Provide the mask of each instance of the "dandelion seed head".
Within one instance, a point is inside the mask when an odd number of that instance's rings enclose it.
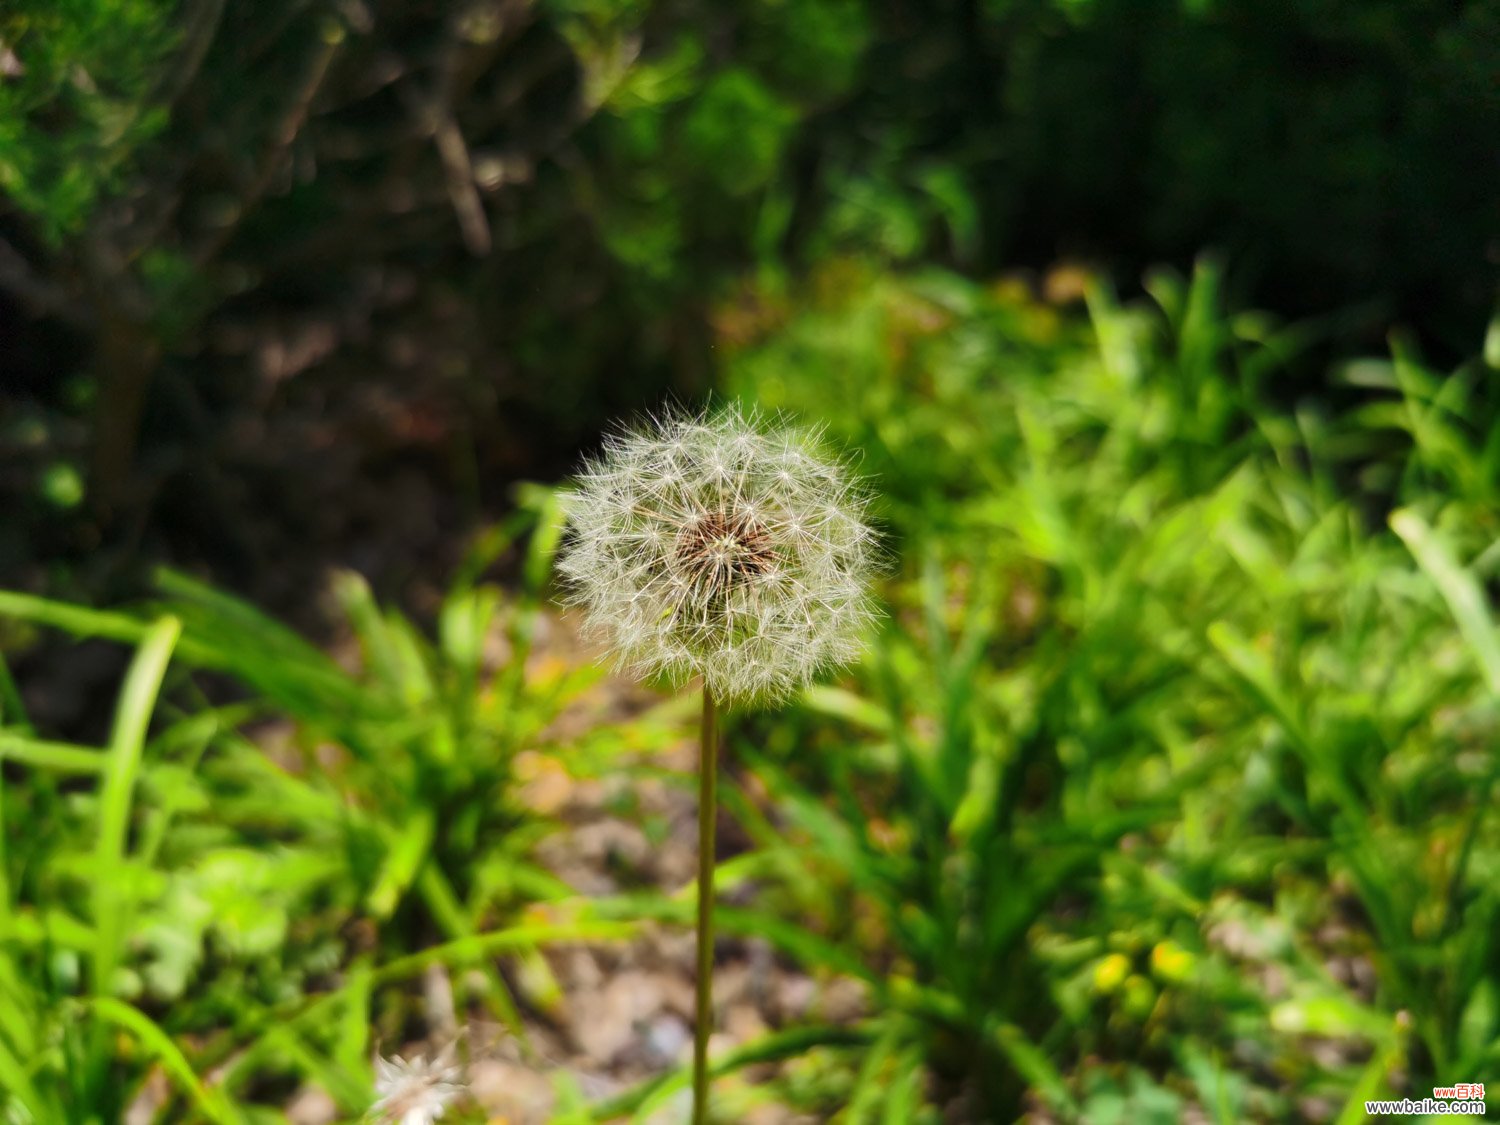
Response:
[[[377,1099],[370,1112],[372,1120],[383,1125],[431,1125],[444,1115],[449,1104],[463,1092],[459,1069],[453,1062],[450,1050],[434,1058],[417,1057],[409,1061],[398,1055],[389,1060],[377,1057],[375,1061]]]
[[[867,520],[868,499],[842,462],[826,453],[818,435],[731,405],[712,413],[674,414],[609,439],[601,456],[585,467],[567,504],[568,528],[558,566],[588,630],[610,643],[623,665],[642,675],[663,674],[677,682],[700,674],[712,695],[728,703],[785,698],[826,668],[847,663],[859,654],[863,633],[875,614],[868,586],[880,562],[877,539]]]

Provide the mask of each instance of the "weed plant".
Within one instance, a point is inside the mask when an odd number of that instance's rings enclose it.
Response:
[[[406,980],[429,965],[465,964],[483,975],[479,998],[518,1034],[523,1034],[510,984],[497,968],[494,952],[511,954],[528,1003],[545,1011],[557,1002],[557,987],[535,942],[559,929],[533,920],[517,926],[526,905],[572,893],[530,856],[553,823],[520,800],[517,755],[547,756],[553,723],[598,679],[592,668],[530,657],[558,524],[549,494],[537,492],[529,506],[478,544],[442,604],[434,643],[396,612],[382,610],[356,575],[340,578],[338,596],[360,650],[353,672],[255,608],[179,574],[163,573],[159,605],[140,615],[89,610],[19,594],[0,595],[5,615],[87,636],[142,643],[141,654],[124,690],[115,740],[106,753],[36,739],[8,677],[0,755],[28,771],[2,802],[13,830],[66,813],[54,850],[14,852],[0,869],[12,886],[0,966],[12,1004],[0,1059],[16,1112],[46,1121],[116,1121],[133,1090],[103,1029],[115,1024],[139,1038],[134,1074],[155,1058],[213,1120],[234,1120],[226,1095],[272,1096],[297,1075],[312,1076],[351,1114],[369,1107],[371,1042],[419,1031]],[[528,529],[520,589],[510,597],[475,580]],[[608,759],[627,736],[605,730],[570,745],[576,773]],[[167,722],[145,750],[146,723],[179,632]],[[192,1063],[168,1033],[123,997],[167,1013],[195,1039]],[[249,696],[213,706],[198,685],[204,672],[235,680]],[[194,1073],[232,1060],[222,1084],[210,1093]],[[51,773],[99,778],[91,789],[54,783]],[[100,843],[90,848],[84,824],[97,818]],[[148,808],[132,812],[131,793],[147,797]],[[282,746],[269,755],[251,737]]]
[[[948,277],[844,282],[731,360],[735,391],[816,415],[867,448],[893,502],[891,519],[922,563],[892,590],[900,612],[852,689],[812,692],[800,719],[755,732],[764,746],[735,802],[759,849],[745,871],[768,882],[759,902],[826,939],[783,945],[817,966],[846,973],[853,955],[868,986],[872,1040],[811,1104],[843,1121],[922,1120],[936,1104],[966,1120],[1008,1120],[1035,1102],[1071,1120],[1178,1120],[1190,1104],[1221,1120],[1280,1119],[1303,1103],[1359,1119],[1364,1098],[1425,1089],[1483,1069],[1496,1048],[1495,827],[1485,816],[1493,780],[1497,635],[1482,584],[1493,566],[1495,438],[1473,419],[1483,368],[1440,379],[1403,353],[1352,372],[1376,393],[1346,418],[1272,408],[1261,385],[1312,333],[1220,310],[1217,273],[1206,265],[1189,281],[1151,279],[1155,308],[1125,308],[1095,286],[1088,335],[1018,292],[988,293]]]
[[[904,278],[835,262],[799,293],[743,302],[725,336],[728,392],[827,423],[832,440],[862,451],[903,569],[883,586],[890,613],[867,658],[838,684],[807,689],[791,707],[730,722],[724,802],[744,847],[718,865],[720,933],[765,941],[816,977],[860,982],[862,1012],[806,1016],[712,1059],[717,1112],[734,1119],[770,1099],[840,1123],[1010,1120],[1027,1111],[1094,1123],[1363,1118],[1362,1101],[1482,1078],[1500,1059],[1500,828],[1493,820],[1500,642],[1491,601],[1500,560],[1500,439],[1492,388],[1500,354],[1437,374],[1397,337],[1388,359],[1351,361],[1335,371],[1344,408],[1270,401],[1266,385],[1318,330],[1225,311],[1215,270],[1148,278],[1148,302],[1125,304],[1094,283],[1081,312],[1040,303],[1009,282],[985,288],[936,271]],[[558,522],[541,495],[478,549],[438,611],[433,636],[379,605],[355,578],[338,587],[360,658],[343,665],[249,606],[177,575],[142,612],[102,612],[4,593],[0,616],[137,646],[108,747],[64,745],[31,728],[9,675],[0,676],[4,862],[0,864],[0,1121],[112,1122],[153,1070],[170,1079],[165,1120],[274,1120],[299,1081],[321,1085],[351,1118],[369,1108],[372,1043],[416,1031],[409,981],[433,966],[481,970],[474,998],[505,1020],[558,1002],[537,950],[550,939],[622,937],[641,918],[690,921],[692,902],[665,889],[544,918],[525,905],[570,894],[530,857],[552,822],[517,799],[518,755],[531,751],[585,773],[678,734],[646,718],[562,737],[558,717],[585,704],[597,674],[532,652]],[[690,1081],[685,1068],[600,1102],[563,1083],[563,1120],[647,1119]],[[508,594],[477,581],[489,562],[531,527],[521,582]],[[243,691],[228,704],[203,689],[227,676]]]

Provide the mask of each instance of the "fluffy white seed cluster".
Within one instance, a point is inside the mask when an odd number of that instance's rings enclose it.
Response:
[[[568,502],[569,529],[558,566],[589,629],[610,643],[623,665],[642,675],[663,674],[678,682],[700,674],[713,697],[728,703],[762,702],[786,697],[822,670],[854,659],[874,612],[868,586],[879,561],[875,534],[866,522],[867,498],[839,461],[826,453],[817,435],[730,405],[713,413],[669,415],[610,439],[601,457],[587,466]]]
[[[398,1055],[389,1060],[377,1057],[375,1061],[377,1100],[370,1110],[369,1119],[382,1125],[431,1125],[444,1115],[447,1108],[463,1091],[459,1068],[454,1064],[451,1047],[435,1058],[416,1057],[409,1061]]]

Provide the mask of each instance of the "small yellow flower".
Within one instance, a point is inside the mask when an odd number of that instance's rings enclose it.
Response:
[[[1096,990],[1102,993],[1110,993],[1116,991],[1122,984],[1130,972],[1131,966],[1129,959],[1121,953],[1112,953],[1100,959],[1095,965],[1093,979]]]
[[[1195,959],[1192,954],[1173,941],[1167,940],[1156,944],[1151,953],[1151,964],[1153,972],[1160,978],[1170,982],[1178,983],[1188,980],[1193,974],[1195,966]]]

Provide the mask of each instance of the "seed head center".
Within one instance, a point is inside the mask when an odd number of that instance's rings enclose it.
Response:
[[[676,561],[693,587],[707,594],[723,594],[736,585],[766,573],[774,565],[775,557],[770,535],[758,521],[742,512],[710,513],[701,515],[680,533],[675,553]]]

